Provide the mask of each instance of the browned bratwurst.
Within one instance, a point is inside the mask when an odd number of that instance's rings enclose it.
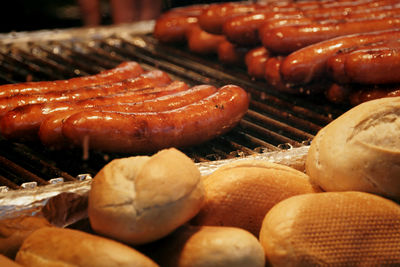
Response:
[[[194,24],[187,29],[186,36],[188,47],[190,51],[199,54],[209,55],[210,54],[217,54],[219,45],[226,40],[225,36],[221,35],[212,34],[202,30],[198,24]]]
[[[261,46],[262,47],[257,47],[250,50],[250,51],[246,53],[245,58],[245,64],[247,68],[247,73],[252,77],[259,79],[264,79],[265,68],[265,64],[268,59],[270,56],[269,52],[266,48]]]
[[[264,46],[272,52],[280,54],[288,54],[309,45],[313,44],[340,36],[358,33],[363,33],[382,30],[387,30],[400,28],[400,16],[395,17],[373,18],[357,19],[344,21],[340,20],[326,21],[324,23],[318,22],[313,22],[308,24],[298,25],[290,25],[274,28],[260,33],[260,37]]]
[[[223,24],[227,21],[235,17],[256,12],[277,11],[283,12],[303,10],[317,10],[323,6],[327,8],[333,8],[343,6],[349,7],[368,2],[374,2],[371,0],[360,0],[356,1],[346,0],[334,0],[330,1],[278,1],[270,3],[230,2],[210,5],[198,18],[199,25],[206,31],[215,34],[223,34]],[[377,0],[380,2],[385,0]]]
[[[0,97],[10,97],[16,95],[25,95],[43,93],[51,91],[58,91],[75,89],[80,87],[91,86],[114,82],[122,80],[136,77],[145,72],[137,62],[125,62],[112,69],[103,71],[95,75],[73,78],[66,80],[29,82],[14,84],[0,85]]]
[[[9,111],[17,107],[29,104],[52,102],[57,102],[75,100],[79,100],[108,95],[124,91],[131,86],[136,87],[140,86],[142,88],[146,86],[150,87],[171,82],[171,79],[167,73],[159,70],[153,70],[139,76],[139,77],[112,83],[93,86],[83,87],[62,91],[52,91],[45,93],[0,98],[0,117],[4,116]]]
[[[128,87],[127,91],[111,95],[98,97],[77,101],[69,101],[35,104],[22,106],[8,112],[0,119],[0,128],[3,135],[6,139],[23,140],[32,140],[37,139],[37,134],[41,123],[48,117],[60,112],[66,112],[78,109],[85,109],[108,105],[120,105],[126,103],[139,102],[186,90],[188,89],[188,85],[182,81],[177,81],[165,86],[156,79],[144,85],[139,83],[137,87]]]
[[[226,40],[219,44],[217,53],[219,61],[224,64],[229,64],[241,66],[243,65],[245,60],[245,56],[249,50],[249,48],[237,46]]]
[[[137,153],[153,152],[168,147],[185,147],[200,144],[227,132],[236,125],[247,111],[249,103],[248,95],[242,88],[232,85],[228,85],[219,89],[218,92],[202,100],[184,107],[165,112],[133,113],[102,112],[96,111],[77,113],[68,118],[64,123],[62,131],[63,135],[75,144],[81,146],[87,142],[89,148],[112,152],[116,151],[120,152]]]
[[[43,144],[50,147],[59,149],[68,145],[68,142],[62,134],[62,126],[64,121],[74,114],[83,111],[94,110],[130,113],[137,112],[161,112],[179,108],[201,100],[202,99],[216,92],[217,88],[210,85],[199,85],[183,91],[147,100],[142,102],[130,103],[119,105],[115,105],[99,106],[88,109],[75,109],[64,112],[60,112],[46,118],[40,125],[39,136]]]
[[[298,50],[288,55],[282,63],[280,69],[283,81],[293,84],[305,84],[318,78],[319,78],[326,73],[326,62],[330,57],[340,50],[364,44],[389,40],[400,39],[400,29],[395,29],[391,30],[355,34],[333,38],[325,41],[314,44]]]
[[[191,5],[193,6],[181,7],[172,9],[165,13],[159,18],[156,21],[153,33],[154,35],[159,41],[167,43],[182,43],[186,42],[186,33],[190,26],[197,24],[198,20],[197,18],[203,11],[209,5]]]

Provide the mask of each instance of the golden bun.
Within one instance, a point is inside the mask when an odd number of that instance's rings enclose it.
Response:
[[[383,197],[368,193],[350,191],[348,192],[325,192],[317,194],[308,194],[291,197],[279,203],[268,212],[263,222],[259,238],[269,262],[274,266],[400,266],[400,206],[394,202]]]
[[[293,168],[283,165],[260,160],[241,160],[221,167],[203,180],[206,198],[204,206],[191,222],[192,223],[198,225],[231,226],[243,228],[258,236],[264,216],[273,206],[282,200],[294,195],[318,192],[318,190],[312,186],[307,175]]]
[[[92,228],[98,233],[129,244],[144,244],[162,238],[189,220],[200,210],[204,200],[204,190],[201,178],[200,172],[191,159],[181,152],[175,149],[165,149],[152,156],[138,156],[113,160],[102,169],[94,178],[89,195],[88,214]]]
[[[319,131],[312,142],[306,160],[306,172],[312,181],[319,185],[325,191],[360,191],[378,194],[393,199],[400,200],[400,140],[399,136],[400,128],[400,97],[390,97],[369,101],[359,105],[346,112]]]
[[[265,267],[265,258],[263,249],[257,238],[249,232],[239,228],[231,227],[207,226],[198,226],[184,225],[165,238],[158,244],[158,248],[154,249],[156,260],[162,267],[258,267]]]
[[[150,259],[150,258],[130,247],[116,241],[76,230],[52,227],[45,227],[34,232],[25,239],[16,257],[16,262],[26,266],[36,267],[51,266],[74,266],[89,267],[93,266],[100,267],[114,267],[133,266],[154,267],[159,266]]]

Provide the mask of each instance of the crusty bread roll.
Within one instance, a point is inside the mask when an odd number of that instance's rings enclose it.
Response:
[[[11,218],[0,220],[0,253],[6,256],[11,259],[14,259],[22,243],[26,237],[34,231],[40,228],[45,227],[50,227],[51,225],[46,219],[42,217],[30,216],[19,216],[21,217]]]
[[[242,229],[233,227],[203,226],[201,227],[197,226],[183,225],[156,245],[158,246],[151,251],[155,254],[155,259],[162,267],[259,267],[265,267],[265,256],[262,247],[257,238],[250,233]]]
[[[369,101],[355,107],[333,121],[321,130],[314,138],[309,150],[306,162],[306,171],[312,181],[319,185],[324,191],[360,191],[373,193],[395,199],[400,200],[400,140],[399,136],[400,128],[400,96]]]
[[[192,218],[200,210],[204,200],[204,190],[199,170],[189,157],[175,149],[167,149],[159,152],[151,157],[141,156],[118,159],[114,160],[105,166],[94,178],[89,195],[88,213],[91,225],[96,232],[130,244],[144,244],[158,239],[168,234]]]
[[[19,264],[12,260],[1,254],[0,255],[0,266],[3,267],[21,267],[23,266]]]
[[[263,218],[270,208],[280,201],[294,195],[317,192],[318,190],[312,186],[307,175],[290,167],[283,165],[260,160],[241,160],[221,167],[203,180],[206,194],[205,204],[201,210],[191,222],[197,225],[208,225],[233,226],[245,229],[258,236],[261,226]]]
[[[369,193],[350,191],[348,192],[325,192],[317,194],[308,194],[291,197],[279,203],[268,212],[264,220],[260,234],[260,241],[264,248],[265,253],[272,266],[400,266],[400,206],[391,200]]]
[[[36,267],[51,266],[71,266],[90,267],[94,266],[99,267],[112,267],[133,266],[154,267],[158,265],[148,257],[132,248],[116,241],[87,233],[77,230],[53,227],[45,227],[34,232],[25,239],[16,257],[16,262],[26,266]]]

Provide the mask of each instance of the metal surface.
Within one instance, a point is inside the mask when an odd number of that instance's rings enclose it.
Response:
[[[343,112],[344,108],[333,106],[320,96],[292,96],[276,92],[263,82],[250,79],[244,68],[221,65],[214,56],[205,57],[190,53],[184,46],[172,46],[160,44],[148,33],[119,32],[114,30],[105,36],[92,35],[87,38],[71,38],[71,34],[64,38],[45,40],[31,38],[31,42],[8,42],[0,52],[0,83],[11,83],[27,81],[53,80],[93,74],[105,69],[111,68],[123,61],[131,60],[139,62],[146,70],[156,68],[167,72],[175,79],[183,80],[191,85],[206,83],[221,86],[227,84],[236,84],[248,91],[251,96],[251,106],[245,117],[233,131],[204,145],[184,150],[186,154],[198,162],[223,159],[265,151],[275,151],[292,147],[298,147],[308,143],[319,129]],[[21,144],[0,139],[0,185],[15,189],[19,189],[22,183],[35,182],[39,185],[49,183],[50,179],[60,177],[67,181],[76,180],[77,175],[84,173],[94,174],[111,159],[128,155],[106,154],[92,150],[88,159],[83,159],[82,151],[78,149],[52,151],[36,143]]]

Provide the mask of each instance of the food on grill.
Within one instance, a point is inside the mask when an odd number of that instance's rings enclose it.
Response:
[[[229,64],[236,65],[240,66],[244,64],[245,55],[249,50],[248,48],[244,47],[237,46],[226,40],[224,40],[224,41],[220,43],[217,50],[218,60],[222,63],[227,65]]]
[[[163,150],[152,156],[141,156],[118,159],[114,160],[105,166],[94,178],[89,195],[88,214],[92,228],[98,233],[129,244],[144,244],[164,237],[192,218],[200,210],[204,200],[204,189],[199,170],[189,157],[175,149]]]
[[[399,137],[400,123],[400,96],[390,98],[384,98],[366,102],[355,107],[334,120],[320,131],[313,140],[308,153],[306,164],[306,171],[312,181],[326,191],[349,191],[354,190],[378,194],[393,199],[400,200],[400,182],[399,177],[400,155],[400,141]]]
[[[184,82],[177,80],[173,81],[167,73],[157,69],[143,72],[135,78],[126,79],[106,84],[28,95],[0,98],[1,113],[0,120],[0,132],[5,138],[20,141],[32,141],[40,139],[44,145],[57,149],[74,146],[97,149],[109,152],[148,153],[173,146],[183,147],[194,146],[223,134],[232,129],[240,120],[247,110],[249,103],[248,95],[242,88],[231,85],[218,89],[211,85],[204,84],[191,87]]]
[[[332,58],[328,61],[328,68],[332,71],[331,74],[336,82],[341,83],[376,84],[387,84],[400,83],[400,77],[394,73],[400,73],[400,39],[397,39],[391,42],[387,42],[382,45],[373,45],[364,47],[345,53],[339,53],[338,56]],[[333,65],[330,69],[329,67]]]
[[[163,148],[174,147],[182,148],[196,145],[210,140],[229,131],[237,125],[248,109],[249,103],[249,98],[246,91],[236,85],[227,85],[218,89],[215,94],[196,102],[177,109],[161,112],[146,112],[130,113],[99,111],[85,111],[77,113],[71,116],[64,122],[62,132],[69,141],[79,146],[87,144],[89,148],[112,152],[141,153],[155,152]]]
[[[92,108],[105,105],[118,105],[126,103],[142,101],[174,92],[177,90],[182,90],[187,89],[187,85],[180,82],[165,86],[171,82],[171,78],[164,72],[157,70],[153,70],[145,73],[135,78],[104,85],[93,87],[85,87],[53,94],[51,91],[48,95],[31,95],[30,100],[36,104],[29,104],[21,102],[18,98],[14,101],[22,106],[13,109],[5,113],[0,119],[0,131],[4,137],[11,139],[37,139],[37,133],[42,121],[55,113],[85,108]],[[82,96],[87,93],[83,99],[75,98],[79,93]],[[54,100],[52,101],[41,101],[44,99]],[[60,96],[56,98],[50,98],[55,95]],[[90,97],[93,91],[94,95]],[[64,97],[70,95],[71,97]]]
[[[265,257],[261,246],[256,237],[243,229],[232,227],[217,227],[207,226],[199,227],[186,225],[181,227],[158,244],[151,250],[154,252],[156,261],[162,266],[169,267],[193,267],[200,266],[215,267],[219,266],[234,267],[265,267]]]
[[[290,83],[307,83],[318,78],[326,74],[326,63],[330,57],[334,55],[342,49],[345,49],[365,44],[378,42],[388,40],[400,39],[400,29],[392,30],[378,32],[364,33],[342,36],[311,45],[290,54],[286,58],[282,63],[280,69],[284,80]]]
[[[226,40],[225,36],[212,34],[207,32],[201,29],[197,24],[190,27],[186,32],[187,44],[190,51],[200,54],[217,54],[219,45]]]
[[[166,73],[159,70],[153,70],[138,76],[132,76],[131,79],[127,79],[116,82],[86,87],[81,87],[73,89],[69,89],[60,91],[53,91],[29,95],[19,95],[10,97],[0,98],[0,117],[5,115],[9,111],[17,107],[32,104],[52,102],[70,101],[87,99],[95,97],[109,95],[125,91],[130,88],[133,89],[143,89],[141,88],[164,85],[170,82],[171,78]]]
[[[191,222],[197,225],[220,226],[229,226],[242,228],[258,236],[264,216],[273,206],[284,199],[299,194],[314,193],[319,191],[317,188],[312,186],[307,175],[295,169],[279,164],[258,160],[242,160],[221,167],[210,175],[204,178],[204,186],[206,194],[204,206]]]
[[[363,96],[354,101],[354,95],[368,87],[358,86],[362,83],[379,87],[386,83],[396,89],[398,83],[397,70],[397,47],[400,25],[399,21],[400,9],[398,1],[392,0],[373,0],[345,1],[298,1],[253,3],[243,2],[231,2],[208,5],[203,11],[196,14],[196,23],[205,31],[227,39],[220,44],[219,60],[222,64],[229,62],[241,62],[239,54],[235,52],[238,48],[249,51],[247,55],[249,59],[240,64],[246,68],[249,75],[259,80],[265,80],[274,90],[294,94],[320,94],[324,92],[328,100],[335,103],[356,105],[361,101],[372,99],[371,94],[362,91]],[[395,92],[374,91],[374,97],[387,97],[397,93]],[[255,56],[252,52],[263,49],[267,57]],[[343,62],[338,60],[345,57],[349,58],[345,71]],[[206,54],[205,49],[200,53]],[[216,53],[210,50],[209,54]],[[258,48],[261,44],[264,48]],[[224,51],[228,56],[224,57]]]
[[[27,238],[24,242],[16,257],[16,262],[26,266],[39,267],[48,266],[100,266],[108,267],[117,266],[132,266],[155,267],[159,265],[143,254],[128,246],[113,240],[76,230],[52,227],[47,227],[36,231]]]
[[[396,266],[400,264],[400,205],[382,197],[367,193],[366,192],[326,192],[315,194],[298,195],[282,201],[273,207],[267,214],[263,222],[260,235],[260,241],[267,257],[272,266]]]
[[[162,42],[167,43],[182,43],[187,41],[186,34],[190,27],[197,24],[198,20],[198,16],[209,6],[207,5],[193,5],[191,6],[175,8],[166,12],[159,18],[158,18],[154,28],[154,36]]]
[[[144,71],[140,65],[136,62],[124,62],[112,69],[103,71],[98,74],[89,76],[73,78],[67,80],[51,81],[29,82],[14,84],[0,85],[0,97],[10,97],[20,95],[40,94],[52,91],[64,91],[86,86],[92,86],[114,82],[117,82],[122,80],[136,77],[143,73]]]
[[[216,92],[217,88],[210,85],[201,85],[190,88],[184,83],[179,81],[176,81],[165,87],[169,89],[170,94],[139,102],[126,103],[121,105],[115,103],[112,105],[101,106],[101,111],[128,112],[163,112],[169,110],[176,109],[198,101]],[[62,133],[63,122],[69,117],[74,114],[84,110],[98,110],[100,106],[94,106],[96,107],[83,109],[77,108],[71,108],[71,110],[58,112],[54,112],[51,116],[46,117],[40,124],[39,137],[42,143],[49,147],[58,148],[67,147],[69,143],[64,137]],[[140,99],[136,99],[136,101],[140,101]]]
[[[253,77],[255,78],[262,79],[265,77],[265,65],[267,60],[269,59],[270,55],[269,51],[263,47],[256,47],[247,52],[245,56],[245,62],[247,69],[248,74]]]
[[[0,220],[0,255],[4,255],[9,258],[14,259],[21,245],[26,237],[36,230],[44,227],[48,227],[52,225],[45,219],[41,217],[27,216],[19,216],[21,217],[8,218]]]

